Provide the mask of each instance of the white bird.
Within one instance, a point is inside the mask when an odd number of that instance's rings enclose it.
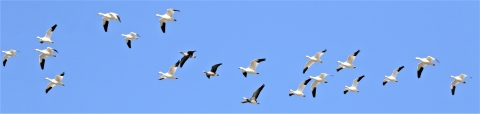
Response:
[[[316,89],[317,85],[321,82],[326,83],[328,83],[326,79],[325,80],[326,76],[332,76],[334,75],[329,75],[326,73],[321,73],[321,74],[315,77],[311,76],[309,76],[310,79],[314,79],[314,82],[311,84],[312,94],[315,99],[316,93]]]
[[[40,52],[42,53],[39,55],[39,60],[42,71],[44,69],[45,61],[45,59],[49,56],[56,57],[55,53],[54,55],[53,52],[54,50],[57,54],[58,52],[57,50],[50,47],[47,47],[47,48],[43,50],[35,49],[35,51]]]
[[[304,67],[303,72],[304,75],[305,73],[312,64],[313,66],[313,63],[317,62],[322,63],[323,61],[319,58],[327,51],[326,49],[320,52],[318,52],[312,57],[311,57],[307,55],[306,54],[306,58],[309,58],[309,60]]]
[[[4,68],[7,62],[9,57],[10,58],[12,56],[17,56],[16,53],[17,52],[21,52],[16,50],[10,49],[12,50],[6,51],[1,51],[6,54],[5,55],[3,58],[3,64]]]
[[[464,78],[468,75],[461,73],[463,74],[461,74],[458,76],[452,76],[450,77],[454,79],[451,83],[451,84],[450,88],[451,86],[451,91],[452,95],[454,95],[456,87],[456,86],[459,82],[463,82],[461,83],[466,84],[466,81],[465,83]]]
[[[174,75],[180,62],[180,61],[181,60],[177,61],[174,65],[170,67],[169,71],[166,73],[160,72],[157,74],[161,74],[163,75],[159,77],[159,80],[162,80],[166,78],[173,79],[179,79]]]
[[[55,79],[49,79],[48,77],[44,79],[46,80],[48,80],[51,82],[47,85],[46,90],[46,95],[54,86],[58,85],[61,86],[65,86],[65,85],[62,81],[63,77],[65,73],[64,72],[60,74],[55,77]]]
[[[162,18],[159,21],[162,32],[165,33],[166,22],[168,21],[172,21],[174,22],[178,21],[173,17],[175,11],[180,12],[180,10],[177,10],[172,8],[168,8],[166,13],[164,15],[158,14],[156,14],[156,16]]]
[[[37,36],[37,40],[38,38],[41,44],[45,42],[49,43],[53,43],[55,42],[51,40],[51,36],[57,26],[57,24],[54,25],[46,31],[46,33],[44,37]]]
[[[359,90],[357,88],[358,82],[360,82],[360,80],[364,78],[364,75],[363,75],[359,77],[354,80],[352,86],[348,87],[349,86],[345,86],[344,90],[344,94],[345,94],[349,91],[354,92],[359,92]]]
[[[213,65],[210,71],[207,72],[205,71],[202,72],[205,73],[208,79],[210,79],[210,76],[218,76],[220,75],[216,73],[217,69],[221,64],[222,66],[222,63],[218,63],[218,64]]]
[[[196,52],[196,50],[192,50],[188,51],[186,53],[181,51],[179,52],[184,55],[181,59],[180,68],[182,68],[186,61],[190,58],[196,58],[196,55],[195,57],[194,52]]]
[[[392,76],[386,76],[385,74],[385,77],[383,81],[383,85],[384,87],[386,83],[390,81],[391,82],[398,82],[396,78],[396,77],[398,73],[399,72],[405,67],[403,66],[400,67],[395,69],[391,75]]]
[[[129,34],[122,34],[120,35],[125,36],[125,39],[128,47],[131,48],[131,40],[138,40],[138,37],[140,37],[140,35],[134,32],[130,32]]]
[[[264,88],[265,84],[264,84],[255,91],[250,99],[248,99],[244,97],[242,98],[242,102],[241,102],[242,104],[246,103],[255,104],[260,104],[257,100],[258,97],[263,88]]]
[[[247,77],[247,73],[250,74],[258,74],[260,73],[256,71],[256,69],[259,63],[267,60],[265,59],[267,58],[259,58],[261,59],[256,59],[252,60],[248,68],[239,67],[239,68],[244,76]]]
[[[337,61],[337,63],[341,64],[337,67],[336,71],[338,72],[344,68],[356,68],[356,67],[353,63],[356,57],[360,51],[361,50],[357,50],[357,51],[350,55],[349,56],[346,62]]]
[[[417,74],[418,78],[420,78],[425,66],[427,65],[434,66],[436,65],[433,62],[433,60],[438,61],[436,62],[440,63],[439,60],[436,59],[430,56],[425,57],[427,58],[423,58],[417,57],[414,59],[419,60],[420,60],[420,62],[417,67]]]
[[[106,33],[108,28],[109,22],[109,20],[118,20],[121,24],[121,20],[118,14],[114,13],[115,12],[103,13],[99,12],[98,15],[103,16],[102,20],[102,24],[104,28],[104,29]]]
[[[300,83],[299,86],[296,91],[294,91],[291,89],[290,88],[289,95],[290,96],[292,96],[293,95],[306,97],[307,96],[303,94],[303,91],[305,87],[311,79],[311,78],[308,79]]]

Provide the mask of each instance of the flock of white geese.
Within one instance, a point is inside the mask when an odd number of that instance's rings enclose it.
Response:
[[[315,97],[317,85],[321,83],[328,83],[326,79],[327,76],[333,76],[326,73],[322,73],[316,77],[311,76],[300,83],[299,87],[295,90],[290,89],[289,96],[295,95],[302,97],[307,97],[303,92],[306,85],[313,79],[314,82],[311,85],[312,96]],[[184,56],[173,65],[170,68],[167,73],[159,72],[157,73],[161,75],[158,80],[171,79],[179,79],[174,75],[178,67],[182,68],[185,62],[190,58],[197,58],[194,54],[195,50],[191,50],[186,52],[179,52],[184,55]],[[180,10],[169,8],[164,15],[156,14],[157,17],[161,17],[159,21],[162,32],[165,33],[166,26],[166,22],[174,22],[178,21],[173,16],[175,12],[180,12]],[[414,59],[419,60],[417,68],[417,75],[419,79],[423,71],[426,66],[435,66],[434,61],[440,63],[438,60],[430,56],[424,58],[417,57]],[[266,61],[266,57],[252,60],[247,68],[239,67],[244,77],[247,77],[247,74],[260,74],[256,69],[259,63]],[[35,51],[40,52],[39,59],[40,67],[43,71],[45,63],[45,59],[50,56],[55,58],[54,50],[57,54],[58,52],[55,48],[48,47],[42,50],[36,48]],[[336,62],[339,64],[336,70],[338,72],[343,69],[350,68],[355,69],[354,61],[356,57],[360,52],[358,49],[357,51],[348,56],[346,62],[338,61]],[[121,22],[119,15],[113,12],[107,13],[98,13],[98,15],[102,16],[102,22],[105,33],[107,32],[110,19],[111,20],[117,20]],[[322,63],[321,58],[327,50],[325,50],[318,52],[313,56],[305,56],[309,59],[303,69],[303,74],[315,63]],[[50,82],[47,86],[45,92],[48,93],[55,85],[64,86],[66,85],[62,82],[65,71],[55,77],[56,79],[44,78]],[[45,43],[49,43],[53,44],[52,35],[57,26],[57,23],[47,30],[45,35],[43,37],[37,36],[38,39],[41,44]],[[263,83],[253,94],[250,98],[243,98],[241,103],[260,104],[257,100],[258,97],[265,85]],[[450,76],[454,79],[451,83],[451,92],[454,96],[456,85],[460,83],[466,84],[465,80],[466,74],[461,73],[459,76]],[[398,82],[396,76],[405,67],[401,66],[393,70],[393,73],[389,76],[385,76],[383,82],[383,87],[389,82]],[[359,82],[366,76],[364,75],[354,79],[352,85],[344,87],[344,95],[348,92],[360,92],[357,87]],[[129,34],[120,34],[124,36],[128,47],[131,48],[131,40],[137,40],[140,35],[134,32],[130,32]],[[10,57],[17,56],[16,52],[21,52],[17,50],[12,49],[8,51],[1,51],[5,54],[3,58],[3,66],[5,66]],[[216,72],[218,68],[223,63],[219,63],[213,65],[210,71],[203,71],[208,79],[212,76],[220,76]]]

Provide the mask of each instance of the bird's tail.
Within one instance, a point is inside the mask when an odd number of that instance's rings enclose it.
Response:
[[[421,60],[421,58],[419,57],[414,58],[417,60]]]

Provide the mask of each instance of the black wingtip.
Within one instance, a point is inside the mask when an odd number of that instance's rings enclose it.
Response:
[[[362,81],[360,80],[362,79],[366,76],[363,75],[359,77],[357,81],[358,82]]]
[[[345,90],[344,93],[345,94],[349,91],[347,90]]]
[[[242,74],[245,76],[243,77],[247,77],[247,72],[243,72]]]
[[[57,24],[56,24],[50,28],[52,28],[51,32],[52,31],[53,32],[57,26]]]
[[[316,87],[314,87],[312,91],[312,95],[314,99],[316,95]]]
[[[7,60],[6,58],[3,62],[3,65],[5,68]]]
[[[403,66],[399,67],[400,68],[396,71],[399,72],[405,67]]]
[[[326,49],[321,52],[324,53],[328,50]]]
[[[420,78],[423,71],[424,67],[420,67],[420,69],[418,69],[417,74],[418,78]]]
[[[387,82],[388,81],[384,81],[383,84],[384,87],[385,85]]]
[[[353,55],[353,56],[357,56],[360,51],[361,50],[357,50]]]
[[[59,75],[61,76],[64,76],[65,72],[63,72]]]
[[[311,79],[312,78],[307,78],[309,79],[305,80],[304,85],[307,85]]]
[[[457,86],[453,86],[453,88],[451,90],[452,95],[454,95],[456,87]]]
[[[308,67],[305,67],[303,70],[303,74],[305,74],[305,73],[308,69]]]
[[[175,63],[175,67],[178,67],[180,63],[180,60],[179,60]]]

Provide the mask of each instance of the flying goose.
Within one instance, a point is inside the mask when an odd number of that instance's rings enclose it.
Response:
[[[257,100],[258,97],[263,88],[264,88],[265,84],[264,84],[255,91],[250,99],[248,99],[244,97],[242,98],[242,102],[241,102],[242,104],[246,103],[255,104],[260,104]]]
[[[385,74],[385,79],[383,81],[383,85],[384,87],[386,83],[390,81],[391,82],[398,82],[396,78],[396,77],[398,73],[399,72],[405,67],[403,66],[400,67],[395,69],[391,75],[392,76],[386,76]]]
[[[313,66],[313,63],[318,62],[322,63],[322,60],[319,58],[327,51],[326,49],[320,52],[318,52],[312,57],[311,57],[307,55],[306,54],[306,58],[309,58],[309,60],[304,67],[303,72],[304,75],[305,73],[312,64]]]
[[[314,82],[311,84],[312,94],[315,99],[316,93],[316,89],[317,85],[321,82],[326,83],[328,83],[326,79],[325,81],[326,76],[332,76],[334,75],[329,75],[326,73],[321,73],[321,74],[315,77],[311,76],[309,76],[310,79],[314,79]]]
[[[179,52],[184,55],[181,59],[180,68],[182,68],[186,61],[190,58],[196,58],[196,55],[195,57],[194,52],[196,52],[196,50],[192,50],[188,51],[186,53],[181,51]]]
[[[303,91],[305,87],[311,79],[311,78],[308,79],[299,84],[299,86],[296,91],[294,91],[291,89],[290,88],[289,95],[290,96],[292,96],[293,95],[306,97],[307,96],[303,94]]]
[[[57,24],[54,25],[46,31],[46,33],[44,37],[37,36],[37,40],[38,38],[41,44],[45,42],[49,43],[53,43],[55,42],[51,40],[51,36],[57,26]]]
[[[425,66],[427,65],[434,66],[436,65],[433,62],[433,60],[438,61],[436,62],[440,63],[439,60],[434,58],[430,56],[425,57],[427,58],[423,58],[417,57],[414,59],[419,60],[420,60],[420,62],[417,67],[417,74],[418,78],[420,78]]]
[[[16,50],[10,49],[12,50],[6,51],[1,51],[6,54],[5,55],[3,58],[3,64],[4,68],[7,62],[9,57],[10,58],[12,56],[17,56],[16,53],[17,52],[21,52]]]
[[[222,66],[222,63],[218,63],[218,64],[213,65],[210,71],[207,72],[205,71],[202,72],[205,73],[208,79],[210,79],[210,76],[218,76],[220,75],[216,73],[217,69],[221,64]]]
[[[341,64],[337,67],[336,71],[338,72],[344,68],[356,68],[353,63],[356,57],[360,51],[361,50],[357,50],[357,51],[350,55],[349,56],[346,62],[337,61],[337,63]]]
[[[463,82],[461,83],[466,84],[466,81],[465,83],[464,78],[468,75],[461,73],[463,74],[461,74],[458,76],[452,76],[450,77],[454,79],[451,83],[451,91],[452,95],[454,95],[456,87],[456,86],[459,82]]]
[[[109,22],[109,20],[118,20],[121,24],[121,20],[118,14],[114,13],[115,12],[103,13],[99,12],[98,15],[103,16],[102,20],[102,24],[104,28],[104,29],[106,33],[108,28]]]
[[[174,65],[170,67],[169,71],[166,73],[160,72],[157,74],[161,74],[163,75],[159,77],[159,80],[162,80],[166,78],[173,79],[179,79],[173,74],[175,73],[180,62],[180,61],[181,60],[177,61]]]
[[[63,71],[62,73],[56,76],[55,79],[50,79],[47,77],[46,76],[45,80],[49,80],[51,82],[47,85],[46,90],[46,95],[54,86],[58,85],[61,86],[65,86],[65,85],[62,81],[63,77],[65,73]]]
[[[131,40],[138,40],[138,37],[140,37],[140,35],[134,32],[130,32],[129,34],[122,34],[120,35],[125,36],[125,39],[128,47],[131,48]]]
[[[354,80],[352,86],[351,87],[345,86],[344,90],[344,94],[345,94],[349,91],[354,92],[359,92],[358,88],[357,90],[358,81],[359,83],[361,79],[364,78],[364,75],[363,75],[359,77]]]
[[[159,21],[162,32],[165,33],[166,22],[168,21],[172,21],[174,22],[178,21],[173,17],[175,11],[180,12],[180,10],[172,9],[174,8],[170,8],[166,10],[168,11],[163,15],[159,14],[156,14],[156,16],[162,18]]]
[[[47,47],[47,48],[43,50],[35,49],[35,51],[40,52],[42,53],[39,55],[39,60],[42,71],[44,69],[45,61],[45,59],[49,56],[57,57],[55,56],[57,55],[53,54],[53,52],[54,50],[57,54],[58,52],[57,50],[50,47]]]
[[[239,67],[239,68],[244,76],[247,77],[247,73],[252,74],[258,74],[260,73],[256,71],[256,69],[259,63],[267,60],[265,59],[267,58],[259,58],[261,59],[256,59],[252,60],[249,67],[247,68]]]

